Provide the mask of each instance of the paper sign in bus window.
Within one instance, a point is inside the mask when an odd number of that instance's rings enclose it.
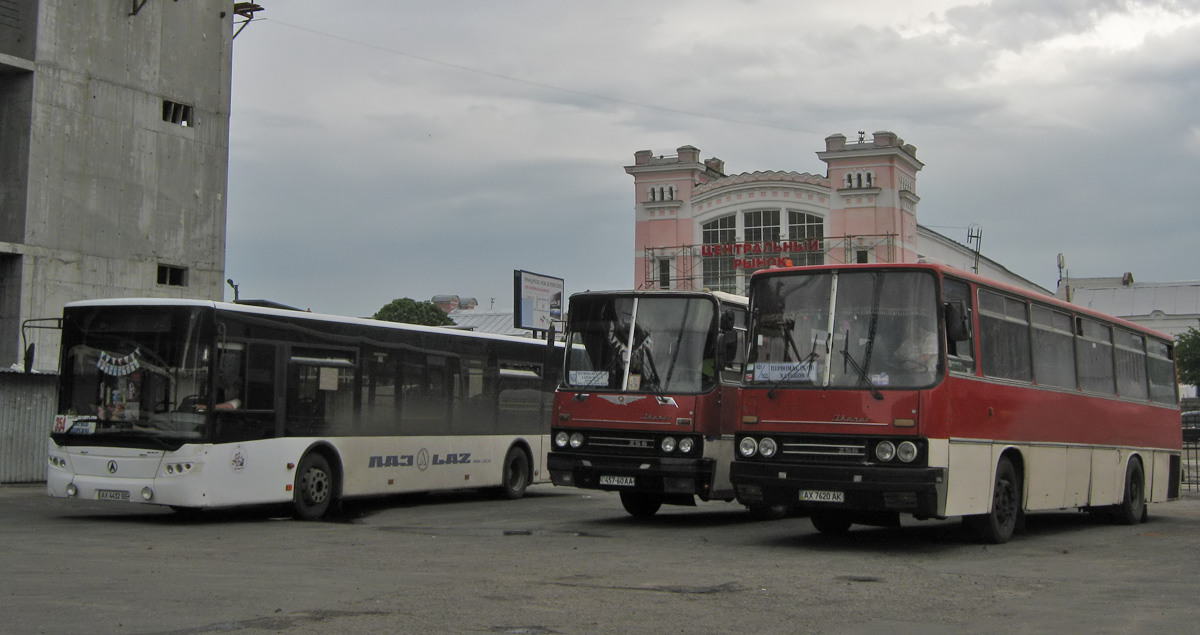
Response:
[[[817,371],[816,364],[810,360],[800,362],[787,362],[755,363],[754,368],[754,381],[763,382],[814,382],[817,377]]]

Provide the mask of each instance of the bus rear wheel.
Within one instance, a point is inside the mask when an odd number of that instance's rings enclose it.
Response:
[[[1135,458],[1130,460],[1124,482],[1124,494],[1122,502],[1113,508],[1112,517],[1117,524],[1128,525],[1133,525],[1143,521],[1146,516],[1146,503],[1144,493],[1144,472],[1139,460]]]
[[[964,527],[973,538],[980,542],[992,544],[1002,544],[1008,541],[1016,529],[1021,511],[1021,487],[1015,468],[1009,459],[1001,458],[998,464],[994,484],[991,509],[989,513],[964,517],[963,522]]]
[[[318,520],[328,511],[333,499],[333,475],[329,463],[321,454],[309,453],[300,462],[295,479],[293,505],[295,516],[302,520]]]
[[[622,491],[620,495],[621,502],[626,512],[635,517],[651,517],[659,510],[662,504],[662,498],[658,495],[636,492],[626,492]]]
[[[520,448],[514,447],[508,451],[504,460],[502,474],[502,483],[498,493],[504,498],[512,500],[518,499],[523,497],[530,482],[528,457]]]

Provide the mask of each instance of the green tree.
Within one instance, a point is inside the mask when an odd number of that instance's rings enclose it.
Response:
[[[396,322],[433,326],[440,326],[453,325],[454,323],[437,305],[430,301],[416,301],[409,298],[399,298],[392,301],[383,307],[373,315],[374,319]]]
[[[1180,384],[1200,385],[1200,331],[1191,326],[1187,331],[1177,336],[1175,347],[1175,354]]]

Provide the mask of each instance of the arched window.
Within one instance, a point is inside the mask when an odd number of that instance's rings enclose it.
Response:
[[[652,202],[656,200],[656,189],[652,187],[649,190],[649,198],[648,200]]]
[[[873,173],[871,172],[867,172],[866,175],[866,181],[867,187],[873,187]]]
[[[794,244],[789,256],[793,264],[798,266],[824,264],[824,222],[822,217],[812,214],[788,210],[788,228],[789,240]]]
[[[854,187],[861,188],[863,187],[863,176],[861,172],[860,172],[856,174],[856,186]]]

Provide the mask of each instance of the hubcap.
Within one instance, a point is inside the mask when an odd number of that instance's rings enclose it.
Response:
[[[305,498],[311,503],[321,503],[328,497],[329,491],[329,477],[324,471],[316,469],[309,469],[306,473],[303,480],[304,487],[303,490]]]

